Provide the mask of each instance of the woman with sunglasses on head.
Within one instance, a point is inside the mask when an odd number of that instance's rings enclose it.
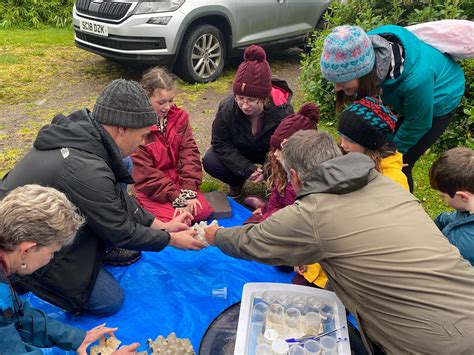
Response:
[[[87,331],[72,327],[51,318],[41,311],[33,308],[26,302],[20,299],[13,290],[8,277],[15,274],[28,275],[45,266],[62,247],[73,243],[76,232],[84,223],[84,218],[78,214],[76,209],[64,194],[52,188],[35,185],[25,185],[10,192],[0,203],[0,354],[27,354],[42,355],[40,348],[56,347],[66,350],[76,351],[80,355],[86,355],[88,346],[106,334],[112,337],[117,328],[109,328],[101,325]],[[134,353],[139,344],[135,343],[115,351],[114,355]]]
[[[253,45],[244,50],[244,62],[239,65],[233,84],[233,94],[222,100],[212,126],[211,148],[207,151],[203,159],[203,167],[206,172],[229,185],[229,196],[234,197],[240,196],[244,182],[248,180],[255,183],[263,181],[264,177],[263,170],[256,164],[263,165],[269,149],[269,142],[271,136],[283,118],[294,112],[291,103],[292,92],[285,81],[279,80],[272,80],[270,67],[266,59],[266,53],[261,47]]]

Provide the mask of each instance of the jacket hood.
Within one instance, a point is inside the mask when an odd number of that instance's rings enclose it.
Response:
[[[46,125],[39,131],[38,135],[33,144],[34,148],[38,150],[52,150],[64,148],[71,148],[87,152],[94,155],[98,156],[104,160],[114,173],[117,181],[131,183],[135,183],[123,163],[121,154],[119,148],[107,132],[103,128],[100,123],[94,120],[90,111],[85,109],[75,112],[68,116],[60,115],[55,116],[50,124]]]
[[[371,35],[369,37],[373,46],[376,60],[375,62],[377,85],[379,85],[384,82],[387,75],[389,71],[391,59],[391,50],[389,42],[382,37],[378,35]]]
[[[416,69],[417,64],[420,62],[421,53],[420,52],[420,41],[414,34],[402,27],[394,25],[386,25],[372,30],[367,33],[370,35],[377,35],[382,37],[385,35],[392,35],[398,38],[405,51],[404,66],[403,71],[399,77],[395,79],[383,80],[383,83],[388,85],[402,80]],[[387,60],[386,56],[388,55],[388,60],[391,60],[391,49],[387,51],[385,50],[386,46],[381,39],[375,39],[376,43],[374,46],[374,36],[371,36],[371,40],[374,47],[376,58],[376,65],[383,63]],[[377,79],[379,83],[379,74],[377,71]]]
[[[318,166],[313,173],[312,180],[305,182],[297,195],[297,199],[313,193],[320,193],[343,194],[349,193],[361,189],[377,176],[378,173],[375,170],[375,165],[371,158],[364,154],[355,152],[326,161]]]

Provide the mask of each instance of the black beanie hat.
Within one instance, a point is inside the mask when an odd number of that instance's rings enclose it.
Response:
[[[341,115],[338,126],[338,132],[353,141],[370,150],[377,150],[386,143],[392,141],[397,119],[395,115],[385,106],[374,97],[366,97],[352,103]]]
[[[93,117],[99,122],[106,125],[117,126],[128,128],[142,128],[155,125],[157,116],[153,109],[145,92],[137,82],[133,81],[129,81],[122,79],[118,79],[111,82],[104,90],[94,105],[93,113]]]

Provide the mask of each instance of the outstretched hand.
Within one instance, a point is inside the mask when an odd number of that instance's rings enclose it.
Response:
[[[205,234],[205,238],[209,245],[215,246],[215,236],[218,229],[223,227],[221,227],[213,225],[206,227],[204,227]]]
[[[193,215],[190,213],[186,211],[184,211],[177,216],[172,219],[171,221],[164,223],[164,228],[169,232],[176,232],[188,229],[193,219]]]
[[[105,335],[114,336],[114,332],[118,330],[117,326],[113,328],[105,327],[105,323],[104,323],[86,332],[86,335],[83,341],[77,350],[78,355],[87,355],[87,351],[86,350],[89,345],[95,342]]]
[[[132,343],[134,344],[129,344],[131,345],[124,346],[113,352],[112,355],[121,355],[136,354],[136,352],[137,348],[141,345],[138,343]]]
[[[175,233],[171,233],[170,236],[171,236],[170,241],[168,245],[176,248],[182,250],[191,250],[198,251],[206,247],[205,244],[193,238],[193,236],[197,234],[197,230],[189,229]]]

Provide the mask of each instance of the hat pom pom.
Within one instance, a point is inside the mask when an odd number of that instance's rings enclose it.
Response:
[[[311,103],[306,103],[302,106],[298,112],[298,114],[307,117],[312,121],[313,121],[318,124],[320,117],[320,111],[319,107],[315,104],[310,102]]]
[[[244,53],[244,61],[255,61],[262,62],[266,61],[266,54],[262,47],[254,45],[250,45],[252,46],[247,47]]]

